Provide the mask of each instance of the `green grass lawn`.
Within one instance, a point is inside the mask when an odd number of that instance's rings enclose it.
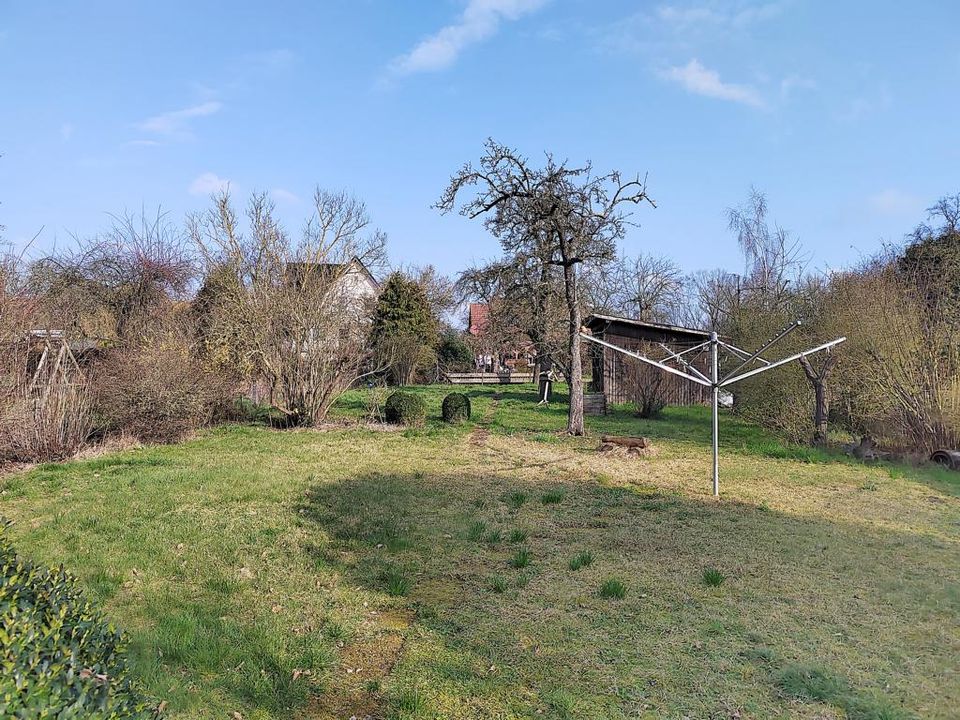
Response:
[[[565,405],[537,408],[531,387],[469,388],[475,421],[453,428],[438,421],[440,401],[449,388],[412,388],[425,396],[432,418],[423,429],[389,431],[348,424],[364,414],[363,391],[350,392],[335,409],[345,426],[318,431],[278,431],[252,426],[219,427],[181,445],[134,450],[18,473],[1,480],[0,513],[16,521],[11,531],[21,551],[47,563],[64,563],[132,638],[136,672],[173,718],[464,718],[802,718],[869,720],[956,717],[960,697],[960,486],[949,473],[880,465],[867,467],[827,453],[786,445],[733,417],[722,417],[721,501],[710,496],[709,414],[703,408],[669,409],[663,421],[637,421],[625,408],[587,422],[592,438],[565,438]],[[645,434],[656,441],[650,457],[596,452],[597,434]]]

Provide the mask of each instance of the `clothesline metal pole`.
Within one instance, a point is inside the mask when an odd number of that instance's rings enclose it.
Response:
[[[797,321],[788,326],[753,354],[720,341],[717,332],[711,332],[707,342],[692,348],[688,352],[709,344],[712,376],[708,379],[680,356],[686,353],[675,353],[664,347],[668,354],[668,359],[676,360],[692,372],[685,372],[648,357],[581,332],[581,338],[636,359],[651,366],[712,389],[712,486],[714,496],[719,497],[719,392],[721,388],[794,361],[802,357],[826,350],[845,341],[845,336],[772,363],[759,355],[799,326],[801,322]],[[721,378],[719,372],[719,351],[721,346],[731,351],[741,362],[736,369]],[[764,363],[761,367],[747,371],[748,366],[754,362]]]
[[[719,497],[719,350],[718,336],[716,332],[711,332],[710,339],[712,374],[712,446],[713,460],[712,475],[714,496]]]

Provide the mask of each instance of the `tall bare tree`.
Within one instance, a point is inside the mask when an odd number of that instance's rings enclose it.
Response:
[[[448,212],[459,206],[461,214],[470,218],[484,217],[485,226],[497,238],[508,257],[522,262],[532,257],[543,257],[562,272],[568,317],[568,343],[570,400],[567,431],[573,435],[584,435],[583,388],[580,333],[581,325],[581,300],[577,280],[577,267],[586,262],[612,260],[616,254],[616,242],[624,235],[629,222],[624,206],[644,202],[655,205],[647,194],[645,181],[638,178],[625,181],[618,171],[595,176],[590,163],[575,168],[547,153],[543,167],[535,167],[526,158],[507,146],[488,140],[478,168],[468,164],[452,177],[438,204],[441,211]]]
[[[735,233],[744,259],[744,274],[737,284],[738,302],[745,294],[768,307],[778,307],[788,296],[789,285],[801,276],[807,260],[798,240],[778,224],[768,219],[768,207],[766,195],[752,187],[746,204],[728,210],[729,229]]]

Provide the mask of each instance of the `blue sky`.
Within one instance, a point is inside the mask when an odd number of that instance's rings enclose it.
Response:
[[[687,270],[739,266],[735,241],[726,228],[725,209],[744,200],[752,184],[767,193],[773,216],[798,236],[820,266],[838,267],[876,249],[883,240],[899,241],[941,194],[960,192],[960,145],[957,141],[960,2],[821,2],[799,0],[626,2],[614,0],[372,0],[256,3],[0,0],[0,219],[6,240],[20,244],[40,231],[36,252],[105,227],[108,213],[161,206],[175,218],[205,205],[209,193],[227,181],[240,198],[255,190],[271,191],[283,220],[295,231],[306,214],[313,186],[348,190],[366,201],[375,223],[389,234],[392,262],[426,264],[454,274],[470,260],[496,256],[499,247],[478,224],[431,210],[452,171],[478,156],[488,135],[534,157],[546,149],[577,163],[590,158],[597,168],[645,174],[658,209],[640,209],[624,249],[667,254]]]

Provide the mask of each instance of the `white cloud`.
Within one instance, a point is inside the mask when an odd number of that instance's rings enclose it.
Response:
[[[730,29],[745,28],[758,22],[770,19],[778,15],[785,9],[787,2],[782,1],[766,2],[753,2],[742,0],[737,2],[720,4],[715,2],[708,2],[697,5],[662,5],[656,9],[655,18],[679,31],[684,31],[707,26]]]
[[[65,142],[69,141],[73,137],[74,131],[74,126],[68,122],[63,122],[60,127],[60,135],[61,139]]]
[[[458,21],[441,29],[415,46],[410,52],[395,59],[389,68],[393,74],[404,75],[441,70],[451,66],[465,49],[494,35],[499,28],[502,21],[514,21],[541,8],[549,0],[468,0],[467,5]]]
[[[678,84],[691,93],[708,97],[744,104],[752,107],[761,108],[765,107],[765,103],[757,91],[751,86],[728,83],[722,81],[717,71],[707,68],[696,59],[692,59],[687,65],[670,67],[661,73],[662,77]]]
[[[720,24],[724,18],[714,9],[706,7],[688,7],[682,8],[669,5],[657,7],[655,15],[661,21],[679,28],[685,28],[700,24]]]
[[[299,196],[289,190],[282,188],[275,188],[270,191],[270,196],[274,201],[289,204],[296,204],[300,202]]]
[[[197,105],[179,110],[163,113],[147,119],[137,125],[140,130],[167,136],[180,136],[189,135],[189,123],[196,118],[210,116],[220,111],[222,104],[216,101],[208,101]]]
[[[843,123],[856,124],[862,119],[887,111],[893,105],[893,97],[886,85],[881,85],[876,91],[867,90],[865,94],[850,96],[837,114],[838,119]]]
[[[596,33],[601,47],[615,52],[638,53],[662,57],[680,51],[691,53],[704,46],[714,47],[738,42],[749,37],[757,25],[776,17],[788,9],[795,0],[701,0],[694,2],[679,0],[671,4],[662,4],[650,9],[646,7],[611,23]]]
[[[875,213],[883,215],[910,215],[920,213],[924,208],[925,203],[920,197],[894,188],[889,188],[867,197],[867,207]]]
[[[194,179],[189,186],[188,191],[191,195],[200,196],[208,196],[214,193],[229,189],[230,181],[220,177],[212,172],[205,172]]]

